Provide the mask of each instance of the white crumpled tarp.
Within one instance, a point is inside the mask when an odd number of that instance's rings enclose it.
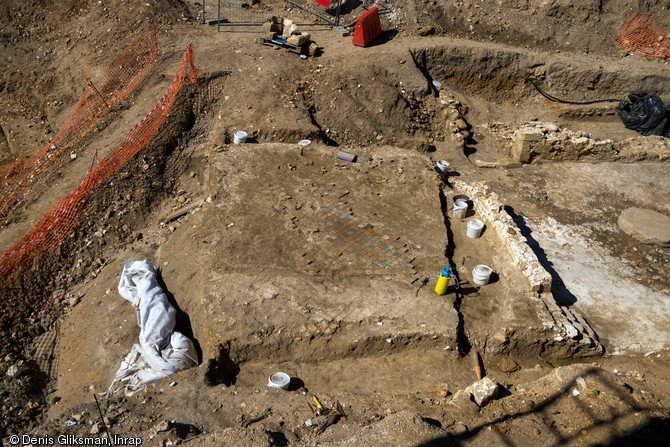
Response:
[[[197,357],[192,340],[180,333],[174,331],[176,310],[168,301],[156,278],[156,268],[146,261],[136,261],[125,264],[118,289],[121,296],[132,303],[137,312],[140,329],[139,344],[135,344],[122,363],[108,391],[108,397],[119,389],[125,387],[125,394],[129,396],[142,389],[149,383],[168,376],[175,372],[197,365]]]

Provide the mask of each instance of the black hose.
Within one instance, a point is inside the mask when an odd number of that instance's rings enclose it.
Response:
[[[538,87],[532,80],[528,79],[528,82],[530,82],[540,94],[551,101],[556,102],[567,104],[580,105],[585,105],[606,102],[620,102],[620,99],[605,99],[589,101],[577,102],[579,101],[569,101],[560,99],[548,94]]]

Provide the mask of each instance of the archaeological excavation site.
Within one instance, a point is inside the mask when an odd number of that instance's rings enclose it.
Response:
[[[670,1],[435,0],[156,0],[152,2],[124,0],[3,1],[0,7],[0,313],[0,446],[72,445],[217,446],[668,446],[670,435]]]

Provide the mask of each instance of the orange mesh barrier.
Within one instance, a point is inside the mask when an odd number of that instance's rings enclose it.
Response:
[[[155,59],[160,48],[156,35],[156,28],[150,23],[127,48],[113,60],[99,79],[95,83],[89,82],[85,92],[71,115],[56,136],[42,149],[7,166],[0,168],[0,218],[6,216],[27,186],[37,178],[37,176],[69,149],[74,149],[77,143],[103,118],[111,111],[116,102],[129,94],[142,79]]]
[[[155,106],[96,167],[89,172],[76,190],[53,205],[23,237],[15,243],[0,256],[0,291],[6,287],[22,275],[44,256],[54,251],[72,231],[93,190],[102,182],[114,173],[140,151],[152,139],[167,116],[178,93],[183,86],[192,83],[198,83],[193,58],[192,42],[183,55],[180,66],[166,93]]]
[[[670,58],[670,35],[669,35],[639,12],[637,12],[625,22],[617,34],[616,43],[623,49],[631,53],[651,59],[665,59]]]

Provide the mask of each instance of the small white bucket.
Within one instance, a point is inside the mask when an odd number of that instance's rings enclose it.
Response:
[[[234,132],[234,144],[241,144],[246,142],[247,137],[247,133],[243,131],[238,131]]]
[[[290,382],[290,376],[285,373],[281,372],[275,372],[269,376],[268,383],[268,387],[286,390],[288,389]]]
[[[302,140],[298,141],[298,145],[302,148],[309,146],[311,143],[311,141],[306,139],[304,140]]]
[[[468,203],[470,199],[469,198],[467,195],[459,194],[460,195],[454,195],[453,197],[453,202],[460,201]]]
[[[446,174],[446,173],[450,166],[450,163],[445,160],[438,160],[436,163],[436,170],[441,174]]]
[[[466,202],[460,201],[456,201],[455,203],[454,201],[453,212],[455,218],[461,219],[465,218],[467,210],[468,210],[468,205]]]
[[[487,265],[479,264],[481,265],[476,265],[472,272],[473,277],[473,281],[477,284],[482,286],[488,284],[492,273],[492,269]]]
[[[478,219],[470,219],[467,224],[467,236],[471,238],[479,238],[484,225],[482,221]]]

